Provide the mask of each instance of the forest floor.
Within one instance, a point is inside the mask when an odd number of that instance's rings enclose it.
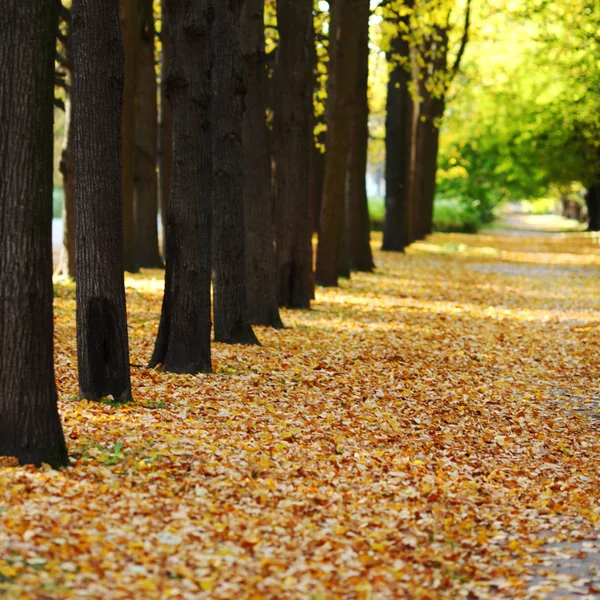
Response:
[[[498,229],[478,235],[437,234],[411,247],[406,255],[376,252],[377,273],[356,275],[337,289],[319,289],[312,311],[283,311],[284,331],[256,328],[262,347],[213,346],[214,374],[196,376],[173,375],[141,367],[133,368],[134,401],[128,406],[77,401],[73,284],[56,283],[56,367],[62,419],[73,465],[61,471],[5,465],[0,471],[0,595],[9,598],[298,598],[449,599],[599,597],[600,581],[594,567],[600,524],[600,390],[600,248],[598,236],[586,233],[508,232]],[[150,357],[161,305],[162,272],[150,271],[126,278],[132,364],[145,365]]]

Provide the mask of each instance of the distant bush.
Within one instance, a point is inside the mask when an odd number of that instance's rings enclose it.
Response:
[[[61,187],[53,187],[53,218],[57,219],[61,218],[62,213],[63,191]]]
[[[540,199],[522,201],[520,204],[522,213],[538,215],[557,213],[557,201],[553,198],[538,198]]]
[[[456,200],[441,200],[436,200],[434,207],[433,226],[434,231],[443,232],[476,233],[481,226],[480,215],[475,207],[460,202]]]
[[[376,231],[382,231],[383,227],[385,212],[385,198],[382,196],[373,196],[368,198],[368,203],[371,226],[371,230]]]

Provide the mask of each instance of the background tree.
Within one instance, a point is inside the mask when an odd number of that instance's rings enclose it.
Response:
[[[350,144],[349,125],[352,121],[352,110],[356,88],[358,53],[358,43],[361,27],[359,18],[365,14],[359,5],[367,0],[337,0],[332,7],[332,35],[329,40],[330,66],[328,87],[327,132],[326,144],[327,150],[315,278],[316,283],[325,286],[337,286],[340,257],[347,253],[347,236],[344,231],[346,176]]]
[[[171,185],[173,144],[172,135],[172,109],[167,97],[167,76],[170,70],[172,55],[166,4],[166,0],[161,0],[161,22],[160,39],[161,43],[160,64],[160,124],[159,157],[160,212],[162,229],[161,244],[162,255],[165,256],[166,247],[168,203]]]
[[[368,0],[357,4],[356,19],[360,28],[356,37],[357,53],[355,89],[353,96],[352,117],[350,122],[348,163],[346,175],[346,223],[348,230],[349,255],[351,268],[356,271],[371,272],[374,267],[370,242],[370,224],[366,185],[368,144],[369,140],[369,103],[368,99],[369,83],[369,26],[370,8]]]
[[[79,393],[81,397],[94,400],[110,395],[117,401],[128,401],[131,396],[126,308],[123,274],[123,214],[121,125],[123,96],[124,58],[119,21],[119,0],[106,0],[101,5],[93,0],[73,0],[73,90],[76,163],[77,255],[77,286],[76,290]]]
[[[266,78],[264,16],[264,0],[244,0],[241,15],[241,44],[246,75],[247,87],[243,120],[244,215],[247,294],[249,319],[254,324],[276,327],[282,327],[277,300],[277,270],[273,216],[273,196],[271,184],[271,165],[270,142],[266,119]]]
[[[312,134],[312,76],[310,59],[313,27],[312,22],[312,0],[278,0],[277,5],[277,19],[279,35],[279,44],[277,52],[274,128],[274,154],[276,166],[276,231],[278,262],[278,300],[280,305],[292,308],[309,308],[312,295],[312,262],[311,227],[308,200],[308,188]]]
[[[215,340],[220,342],[250,344],[258,343],[249,321],[247,305],[244,215],[244,158],[242,142],[242,118],[246,88],[240,38],[241,0],[232,0],[225,3],[218,0],[213,0],[211,4],[214,15],[211,30],[212,68],[212,98],[210,114],[212,137],[212,176],[213,241],[214,280],[213,297],[214,304]]]
[[[56,274],[65,276],[75,279],[76,273],[76,252],[75,177],[74,150],[74,134],[72,124],[72,22],[70,9],[61,4],[60,10],[59,27],[57,31],[58,42],[57,61],[60,66],[60,77],[56,81],[64,91],[64,114],[65,112],[62,150],[59,168],[62,178],[63,200],[62,209],[63,237],[61,251],[58,265],[55,270]]]
[[[52,140],[55,40],[59,5],[52,0],[6,0],[0,13],[0,59],[3,65],[12,65],[2,75],[0,111],[0,212],[0,332],[0,456],[14,456],[22,463],[40,464],[44,462],[56,467],[68,464],[67,452],[58,412],[53,362],[52,271],[51,244],[52,178]]]
[[[123,172],[122,178],[124,255],[124,267],[126,271],[137,272],[138,268],[136,253],[134,202],[134,183],[136,154],[135,150],[136,122],[136,90],[138,59],[138,3],[142,0],[120,0],[120,17],[122,37],[125,57],[125,75],[123,95],[122,136],[123,144],[122,154]]]
[[[158,245],[158,227],[157,223],[158,205],[157,147],[158,123],[157,88],[154,51],[155,47],[155,30],[152,0],[139,0],[141,9],[140,17],[138,21],[138,60],[136,93],[134,193],[135,238],[137,253],[137,262],[140,267],[152,268],[162,266]]]
[[[173,52],[170,72],[166,81],[167,95],[172,106],[173,124],[174,160],[168,211],[165,288],[159,329],[150,366],[162,365],[164,370],[179,373],[208,372],[212,371],[210,346],[211,322],[210,288],[211,282],[211,183],[212,175],[211,156],[212,150],[210,112],[211,90],[210,0],[170,0],[167,4],[169,25]]]
[[[390,67],[387,89],[385,151],[386,160],[385,168],[386,192],[382,250],[401,251],[411,242],[410,224],[412,220],[411,207],[409,197],[409,176],[410,172],[413,122],[413,102],[411,88],[410,46],[408,38],[410,15],[413,3],[409,0],[402,12],[391,11],[384,15],[395,28],[387,55],[387,60]]]

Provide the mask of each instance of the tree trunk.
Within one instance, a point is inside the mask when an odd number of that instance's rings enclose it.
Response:
[[[77,256],[76,289],[79,392],[81,397],[95,401],[111,394],[116,401],[128,401],[131,397],[125,296],[123,276],[123,214],[121,146],[121,128],[124,69],[124,57],[119,24],[119,0],[106,0],[101,4],[93,0],[73,0],[73,57],[74,61],[73,88],[76,166]]]
[[[214,275],[213,292],[215,331],[215,341],[227,343],[258,344],[249,320],[247,302],[244,212],[244,156],[242,138],[242,124],[246,87],[241,49],[240,22],[242,0],[211,0],[214,17],[211,30],[212,68],[212,97],[210,114],[212,130],[212,167],[213,251]]]
[[[167,232],[165,288],[159,329],[150,366],[162,365],[165,371],[193,374],[212,371],[210,342],[211,326],[210,297],[211,271],[211,136],[210,107],[211,87],[210,70],[211,60],[209,30],[210,26],[209,0],[168,0],[169,28],[173,51],[171,70],[166,82],[167,94],[173,110],[174,166],[169,202]]]
[[[588,211],[588,231],[600,231],[600,184],[589,185],[586,193],[585,200]]]
[[[277,198],[275,210],[277,218],[277,243],[279,283],[278,297],[279,305],[291,308],[309,308],[312,294],[312,261],[311,228],[308,199],[308,186],[312,137],[312,78],[310,57],[312,40],[312,0],[278,0],[277,5],[277,18],[280,41],[277,53],[275,118],[274,125]]]
[[[123,142],[122,155],[122,176],[124,259],[124,270],[131,272],[138,272],[138,266],[136,256],[135,226],[134,211],[134,190],[136,113],[135,109],[137,68],[138,8],[138,0],[120,0],[120,10],[121,28],[125,59],[125,74],[123,94],[122,123],[122,138]]]
[[[392,42],[392,48],[387,58],[392,64],[387,90],[386,117],[386,136],[385,140],[386,154],[385,174],[386,192],[382,250],[403,252],[410,242],[410,224],[411,220],[409,194],[409,183],[411,163],[413,104],[409,87],[411,75],[408,65],[410,51],[408,42],[400,32]],[[408,17],[404,18],[408,23]]]
[[[346,221],[348,232],[350,259],[351,268],[356,271],[371,272],[374,267],[370,242],[370,227],[366,186],[367,157],[369,136],[368,119],[369,115],[368,94],[369,54],[369,21],[370,11],[369,4],[366,0],[361,3],[358,18],[360,25],[360,32],[357,38],[358,49],[356,89],[354,97],[353,115],[350,124],[350,140],[346,184]]]
[[[325,163],[325,153],[314,145],[311,149],[310,162],[309,189],[309,202],[311,223],[313,233],[319,233],[319,224],[323,187]]]
[[[357,42],[361,28],[360,17],[363,12],[360,5],[367,0],[339,0],[333,4],[331,11],[331,33],[329,44],[330,67],[328,89],[326,161],[315,278],[317,284],[325,286],[337,286],[340,267],[346,268],[347,238],[344,226],[346,175],[350,141],[348,124],[351,122],[356,84],[358,49]]]
[[[439,126],[438,121],[441,117],[443,113],[443,107],[438,106],[441,101],[435,98],[433,112],[430,119],[423,124],[425,136],[423,163],[423,190],[422,194],[423,210],[423,215],[420,232],[420,237],[424,238],[432,232],[433,220],[433,214],[436,188],[437,160],[439,145]]]
[[[273,195],[271,185],[271,158],[266,117],[265,83],[266,71],[264,56],[265,48],[264,21],[264,0],[244,0],[241,19],[242,45],[247,82],[246,105],[243,121],[244,181],[244,207],[248,312],[251,323],[282,328],[277,299],[277,278],[273,215]]]
[[[161,240],[161,250],[163,258],[165,258],[166,246],[168,204],[171,186],[173,145],[172,140],[172,114],[171,105],[167,98],[167,88],[166,83],[171,65],[171,59],[172,55],[166,4],[166,0],[161,1],[161,41],[162,45],[161,62],[160,109],[159,172],[160,180],[160,212],[162,229]]]
[[[138,66],[136,92],[135,175],[134,179],[135,187],[134,199],[135,217],[135,236],[137,252],[137,263],[140,267],[149,268],[162,267],[158,246],[158,179],[156,170],[157,164],[157,89],[154,54],[154,39],[155,33],[152,0],[141,0],[141,16],[138,29],[139,33]]]
[[[52,269],[51,238],[54,64],[58,4],[52,0],[5,0],[0,13],[0,64],[11,66],[3,71],[0,107],[1,134],[0,139],[0,253],[0,438],[0,456],[15,456],[22,465],[47,463],[57,468],[69,463],[58,411],[53,362]]]
[[[63,198],[62,212],[63,234],[61,252],[56,273],[65,276],[75,279],[76,275],[76,234],[75,179],[74,148],[74,133],[72,125],[72,119],[73,105],[70,91],[65,92],[65,116],[63,148],[59,168],[62,176]],[[68,86],[72,85],[72,78],[70,72],[65,79]]]
[[[432,230],[436,183],[437,167],[437,158],[439,146],[439,126],[445,110],[445,92],[438,89],[430,89],[426,76],[422,82],[423,93],[422,112],[420,123],[422,142],[420,161],[421,165],[420,213],[419,226],[417,233],[418,238],[421,239],[430,234]],[[441,73],[446,74],[448,70],[448,33],[447,29],[439,27],[432,44],[433,66],[433,74]]]

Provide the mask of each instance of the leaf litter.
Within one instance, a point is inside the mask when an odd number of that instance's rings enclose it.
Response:
[[[548,572],[541,580],[535,567],[547,565],[548,542],[595,542],[600,531],[600,441],[597,428],[581,408],[582,397],[592,401],[598,392],[600,303],[600,249],[594,236],[514,238],[436,234],[404,256],[377,252],[377,274],[358,274],[337,289],[318,290],[312,311],[283,311],[284,331],[256,328],[262,347],[213,345],[214,374],[194,376],[176,375],[145,368],[132,369],[134,401],[126,406],[77,400],[73,285],[57,282],[55,304],[56,369],[60,411],[73,465],[61,471],[14,466],[7,458],[0,465],[0,594],[8,598],[470,598],[546,597],[562,581]],[[150,270],[126,279],[132,364],[145,365],[150,358],[161,305],[162,273]],[[553,268],[582,265],[557,276]],[[479,252],[494,243],[498,253]]]

